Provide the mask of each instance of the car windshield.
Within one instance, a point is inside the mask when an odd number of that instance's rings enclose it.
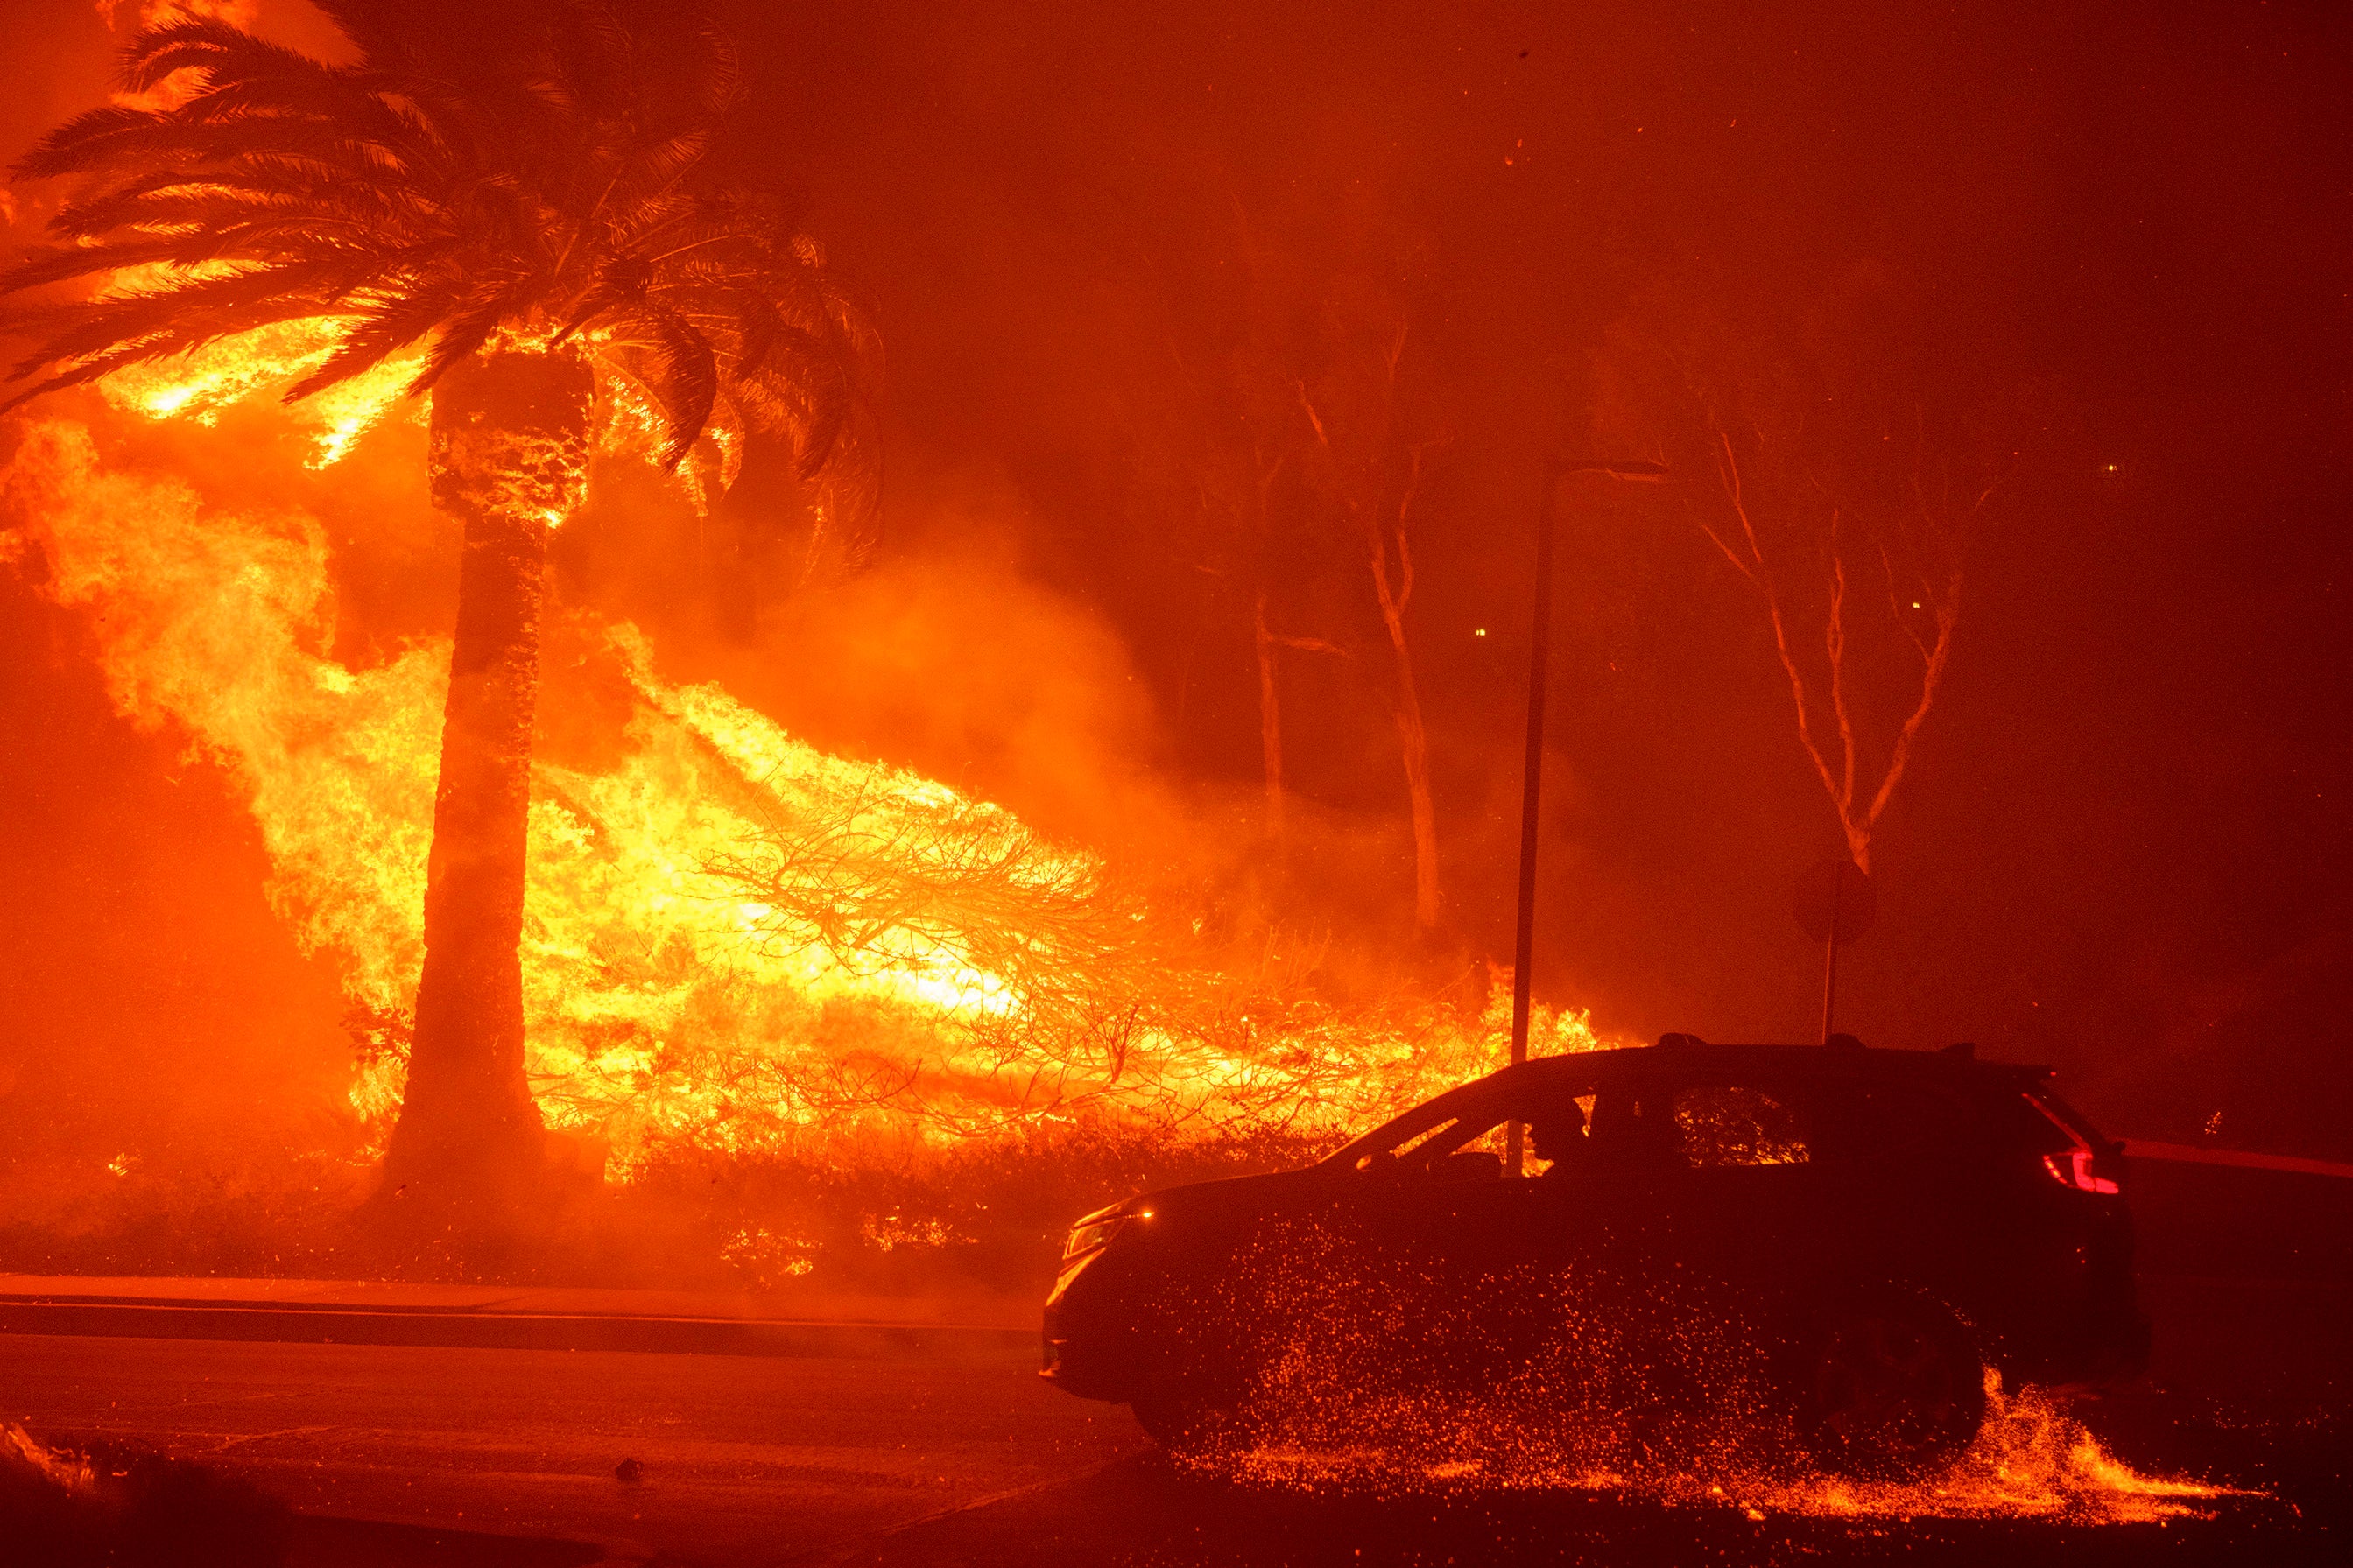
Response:
[[[1324,1165],[1360,1170],[1410,1158],[1440,1158],[1472,1140],[1503,1120],[1502,1097],[1482,1081],[1459,1087],[1408,1111],[1347,1144],[1322,1162]]]
[[[1596,1084],[1566,1079],[1539,1087],[1517,1084],[1508,1090],[1483,1080],[1447,1092],[1344,1146],[1322,1163],[1333,1168],[1396,1173],[1435,1170],[1452,1155],[1476,1153],[1501,1156],[1505,1151],[1508,1127],[1516,1122],[1527,1131],[1523,1173],[1539,1175],[1555,1166],[1583,1163],[1602,1097]]]

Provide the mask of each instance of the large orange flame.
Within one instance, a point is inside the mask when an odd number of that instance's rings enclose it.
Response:
[[[1112,1114],[1194,1130],[1356,1128],[1497,1063],[1509,1024],[1506,986],[1475,1020],[1428,1003],[1342,1016],[1287,988],[1202,964],[1088,852],[1043,841],[1010,814],[910,772],[825,754],[716,687],[666,684],[638,629],[583,616],[568,631],[619,703],[619,747],[596,767],[543,758],[534,770],[523,968],[532,1080],[550,1124],[607,1138],[620,1177],[669,1140],[736,1152],[844,1130],[934,1143],[1040,1121]],[[249,805],[274,868],[269,896],[304,949],[334,964],[355,1016],[374,1037],[350,1090],[353,1110],[381,1134],[402,1092],[404,1030],[422,958],[421,907],[449,647],[428,638],[369,668],[332,658],[334,602],[325,532],[310,516],[216,504],[183,480],[111,469],[85,426],[56,419],[30,425],[0,481],[24,525],[0,552],[40,552],[52,600],[86,612],[111,701],[137,725],[174,732],[227,773]],[[1641,1486],[1746,1508],[1836,1515],[2048,1513],[2085,1520],[2153,1520],[2198,1508],[2216,1489],[2138,1475],[2048,1404],[2000,1394],[1985,1434],[1963,1463],[1936,1481],[1900,1486],[1775,1479],[1735,1489],[1679,1475],[1631,1480],[1421,1411],[1400,1448],[1260,1449],[1240,1461],[1260,1480],[1312,1485],[1376,1475],[1413,1484]],[[109,380],[101,389],[114,405],[150,416],[206,419],[233,402],[281,386],[326,353],[329,323],[293,323]],[[393,406],[406,367],[388,367],[298,418],[315,438],[314,465],[335,461]],[[1588,1050],[1599,1045],[1583,1014],[1537,1010],[1536,1050]]]
[[[1183,949],[1184,921],[1163,921],[1117,891],[1093,855],[1045,842],[1009,814],[908,772],[824,754],[715,687],[665,684],[642,634],[583,614],[568,629],[606,689],[620,694],[618,759],[593,769],[542,759],[535,770],[523,961],[531,1074],[550,1124],[608,1139],[621,1174],[665,1139],[730,1150],[852,1128],[936,1142],[1036,1121],[1107,1112],[1206,1130],[1280,1125],[1297,1131],[1362,1124],[1500,1060],[1505,1018],[1420,1003],[1345,1018],[1286,988],[1210,968]],[[275,869],[269,896],[305,949],[329,957],[374,1049],[364,1054],[352,1103],[379,1127],[398,1104],[406,1017],[421,961],[421,906],[448,656],[446,640],[422,641],[376,668],[352,668],[331,656],[334,614],[328,543],[312,518],[216,506],[185,482],[110,470],[86,427],[55,421],[30,426],[5,481],[47,563],[50,597],[91,611],[98,657],[117,707],[140,725],[181,731],[245,791]],[[323,352],[325,329],[301,324],[227,342],[194,359],[111,381],[109,399],[150,416],[195,417],[280,384]],[[388,374],[311,422],[328,462],[384,413],[399,382]],[[1540,1016],[1539,1048],[1590,1048],[1596,1043],[1582,1014]]]

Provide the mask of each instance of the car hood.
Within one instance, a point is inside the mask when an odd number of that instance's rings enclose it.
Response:
[[[1173,1217],[1261,1212],[1315,1193],[1330,1184],[1330,1172],[1312,1166],[1287,1171],[1218,1179],[1167,1187],[1143,1194],[1113,1207],[1117,1212],[1138,1213],[1145,1209]]]

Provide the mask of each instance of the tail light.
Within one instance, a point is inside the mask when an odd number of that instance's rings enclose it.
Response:
[[[2098,1173],[2099,1157],[2090,1149],[2079,1148],[2062,1153],[2045,1152],[2042,1157],[2043,1166],[2052,1178],[2063,1185],[2084,1192],[2106,1194],[2117,1194],[2120,1190],[2119,1183],[2112,1177]]]
[[[2041,1153],[2042,1166],[2054,1182],[2073,1190],[2099,1194],[2116,1194],[2120,1192],[2119,1171],[2115,1163],[2121,1146],[2096,1147],[2086,1128],[2076,1124],[2080,1117],[2063,1116],[2041,1098],[2031,1093],[2025,1097],[2056,1134],[2060,1147]]]

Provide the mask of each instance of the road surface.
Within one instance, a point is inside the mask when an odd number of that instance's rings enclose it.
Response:
[[[1618,1491],[1510,1492],[1354,1482],[1308,1495],[1181,1475],[1146,1448],[1124,1411],[1071,1400],[1038,1383],[1025,1363],[689,1355],[0,1334],[0,1411],[47,1440],[128,1439],[245,1478],[304,1511],[588,1544],[567,1558],[533,1548],[426,1552],[401,1562],[556,1564],[589,1562],[894,1568],[954,1564],[1419,1563],[1577,1561],[1633,1563],[1879,1562],[1978,1563],[2312,1563],[2350,1562],[2344,1420],[2316,1410],[2253,1420],[2180,1396],[2110,1405],[2094,1419],[2116,1451],[2146,1469],[2237,1481],[2266,1495],[2216,1500],[2201,1518],[2097,1526],[2055,1519],[1825,1519],[1703,1497],[1671,1502]],[[312,1543],[311,1560],[351,1568],[360,1552]],[[641,1469],[634,1484],[614,1474],[629,1458]]]
[[[47,1442],[124,1438],[244,1477],[299,1510],[611,1543],[696,1563],[755,1565],[805,1561],[943,1510],[1092,1470],[1144,1446],[1124,1410],[1077,1402],[1038,1382],[1028,1361],[973,1365],[881,1359],[784,1358],[210,1342],[0,1334],[0,1412]],[[642,1478],[631,1485],[614,1473],[633,1458]]]

